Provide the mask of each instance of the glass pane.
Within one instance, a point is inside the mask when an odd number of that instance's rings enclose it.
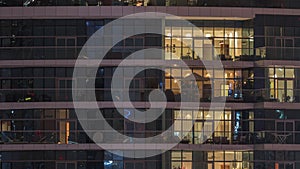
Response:
[[[293,92],[295,92],[291,89],[287,89],[287,93],[286,102],[293,102],[295,100]]]
[[[275,78],[274,73],[274,68],[269,68],[269,77],[274,78]]]
[[[192,169],[192,162],[183,162],[182,165],[182,169]]]
[[[286,125],[286,131],[293,131],[294,129],[294,124],[290,122],[287,122]]]
[[[169,37],[172,36],[171,31],[171,27],[166,27],[165,30],[165,35]]]
[[[185,131],[190,131],[192,126],[192,120],[185,120],[184,119],[183,124],[182,128],[183,126],[182,130]]]
[[[188,111],[184,110],[182,111],[183,119],[192,119],[192,111]]]
[[[182,69],[182,74],[184,78],[185,78],[191,75],[192,73],[193,72],[189,69]]]
[[[282,122],[277,122],[277,131],[284,131],[284,123]]]
[[[65,39],[57,39],[57,46],[65,46]]]
[[[286,98],[286,102],[292,102],[294,99],[294,81],[292,80],[288,80],[287,83],[287,91]]]
[[[132,163],[125,163],[125,169],[134,169],[134,164]]]
[[[213,28],[205,27],[204,30],[204,36],[207,38],[209,38],[213,36]]]
[[[278,84],[277,88],[280,89],[284,89],[284,81],[282,80],[278,80],[277,86]]]
[[[181,160],[181,152],[172,152],[172,161],[177,160]]]
[[[63,163],[57,163],[57,169],[65,169],[65,164]]]
[[[194,47],[195,57],[201,59],[203,58],[203,40],[194,40]]]
[[[179,59],[181,55],[181,46],[182,48],[181,42],[181,38],[173,38],[171,39],[172,43],[173,44],[170,44],[172,55],[173,59]]]
[[[181,69],[177,69],[173,68],[171,71],[171,76],[174,77],[181,77]]]
[[[237,158],[238,155],[238,152],[229,151],[225,151],[225,160],[228,161],[234,161],[238,160],[238,156]]]
[[[203,111],[195,112],[194,110],[194,117],[193,115],[194,119],[203,119]]]
[[[292,39],[286,39],[285,42],[285,47],[293,47],[294,45],[294,43]]]
[[[284,69],[282,68],[276,68],[276,70],[275,74],[276,72],[275,77],[281,78],[284,78]]]
[[[192,37],[192,27],[183,27],[183,36],[188,37]]]
[[[181,112],[179,111],[174,111],[174,119],[181,119]]]
[[[284,169],[284,164],[279,164],[279,169]]]
[[[207,154],[208,158],[208,161],[213,161],[214,160],[214,156],[213,152],[208,152],[208,156]]]
[[[293,89],[293,80],[288,80],[287,83],[287,89]]]
[[[224,163],[222,162],[215,162],[215,164],[214,168],[217,169],[215,168],[220,169],[229,169],[230,166],[224,165]]]
[[[231,75],[233,78],[234,73],[233,75],[233,71],[227,70],[223,71],[225,70],[221,70],[215,69],[214,72],[214,78],[217,78],[224,79],[224,75],[226,79],[228,77]]]
[[[172,27],[172,36],[175,37],[173,36],[180,37],[181,35],[181,28],[179,27]]]
[[[75,169],[75,163],[67,163],[67,169]]]
[[[196,122],[194,125],[194,130],[197,131],[202,131],[203,126],[203,122]]]
[[[294,78],[294,69],[285,69],[285,77],[288,78]]]
[[[165,52],[165,58],[166,60],[170,60],[171,58],[172,49],[171,40],[168,36],[166,39],[165,37],[165,50],[166,54]]]
[[[275,90],[274,79],[270,79],[270,98],[274,99],[276,97],[277,99],[277,96],[275,94]]]
[[[199,28],[194,28],[193,32],[193,36],[196,37],[203,37],[203,30]]]
[[[284,84],[284,80],[278,80],[277,83],[277,99],[278,97],[279,101],[283,102],[281,101],[285,101],[285,97],[284,88],[285,90]]]
[[[191,161],[192,159],[192,152],[183,152],[183,159],[186,161]]]
[[[143,163],[136,163],[135,165],[135,169],[143,169],[144,167],[143,168]]]
[[[181,162],[172,162],[172,169],[181,169]]]
[[[215,28],[214,32],[214,36],[217,37],[224,37],[224,28]]]
[[[75,39],[67,39],[67,46],[75,46]]]

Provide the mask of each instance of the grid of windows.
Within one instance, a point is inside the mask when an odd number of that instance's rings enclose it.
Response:
[[[161,36],[151,34],[139,35],[125,39],[112,48],[106,57],[110,59],[119,59],[127,57],[130,54],[141,49],[153,47],[158,48],[165,48],[167,54],[164,59],[193,59],[214,58],[218,57],[223,60],[254,60],[253,47],[253,33],[252,20],[244,21],[214,21],[206,20],[194,23],[199,29],[194,29],[187,27],[181,27],[174,21],[167,20],[165,30],[166,36],[162,42]],[[1,20],[0,33],[1,31],[0,44],[0,49],[1,59],[76,59],[87,38],[103,26],[113,19],[91,20],[52,20]],[[90,56],[84,56],[85,59]],[[128,21],[134,23],[135,21]],[[173,53],[176,57],[172,56]]]
[[[170,68],[166,67],[165,70],[171,72],[171,74],[165,73],[164,76],[162,71],[156,70],[149,67],[150,69],[141,72],[135,76],[134,81],[130,82],[130,99],[133,101],[144,101],[148,100],[149,93],[154,89],[158,89],[165,90],[168,101],[179,101],[181,93],[179,85],[186,85],[189,81],[189,76],[194,75],[196,79],[200,95],[201,101],[210,101],[212,97],[217,97],[226,96],[228,100],[234,101],[242,98],[243,88],[246,88],[245,92],[250,89],[247,85],[250,84],[249,79],[249,70],[231,69],[227,69],[224,71],[224,75],[219,75],[221,71],[215,70],[206,71],[206,69],[197,68],[193,68],[190,70],[186,70],[182,68]],[[37,102],[46,101],[71,101],[72,97],[71,93],[72,87],[72,74],[73,68],[66,68],[62,67],[58,68],[53,68],[48,67],[44,68],[6,68],[0,69],[0,102],[16,102],[33,101]],[[110,85],[116,67],[102,67],[98,69],[95,80],[96,96],[98,101],[111,101],[112,99]],[[115,97],[122,99],[123,92],[129,92],[124,90],[124,85],[128,80],[125,72],[123,79],[124,84],[118,84],[117,94]],[[122,68],[123,72],[131,71],[135,68],[130,67]],[[209,72],[215,72],[210,75]]]
[[[266,15],[260,15],[256,17],[257,23],[255,27],[255,41],[256,55],[260,55],[261,58],[269,60],[299,60],[300,48],[299,44],[300,40],[300,31],[298,21],[298,16],[276,16],[276,19],[274,19],[274,16]]]
[[[298,144],[300,139],[300,119],[297,114],[297,110],[265,110],[243,111],[214,111],[202,110],[198,112],[187,110],[177,110],[167,109],[164,114],[154,121],[146,124],[142,124],[131,122],[125,118],[115,109],[101,109],[103,115],[110,126],[121,133],[129,135],[134,134],[135,137],[145,137],[156,136],[174,124],[172,129],[174,138],[176,137],[184,144],[262,144],[266,143],[287,144]],[[77,119],[75,112],[71,109],[33,109],[15,110],[1,110],[1,142],[7,144],[11,143],[34,144],[39,143],[60,144],[92,143],[86,135]],[[132,113],[132,109],[123,109],[124,114]],[[188,129],[187,126],[194,126]]]
[[[233,140],[231,139],[232,133],[232,123],[231,111],[201,111],[197,112],[188,110],[178,111],[174,110],[174,120],[176,121],[174,124],[174,135],[183,138],[182,143],[200,144],[204,143],[227,144]],[[188,126],[193,126],[193,128],[188,128]]]
[[[246,69],[225,69],[222,76],[218,70],[207,70],[203,68],[199,68],[193,67],[189,70],[178,67],[166,67],[165,70],[172,73],[163,73],[162,71],[151,69],[144,71],[135,76],[134,81],[130,85],[130,99],[133,101],[147,101],[149,93],[154,89],[161,89],[165,91],[167,96],[168,101],[180,101],[181,92],[180,85],[186,85],[189,81],[189,76],[194,75],[196,80],[200,96],[200,101],[209,101],[214,97],[222,97],[226,96],[227,101],[242,101],[240,100],[255,102],[265,101],[278,102],[299,102],[299,85],[300,69],[289,67],[278,67]],[[54,68],[47,67],[45,68],[4,68],[0,69],[0,102],[49,101],[71,101],[72,97],[71,93],[72,87],[72,68],[66,68],[62,67]],[[100,67],[96,76],[95,82],[96,92],[97,101],[112,101],[110,86],[115,67]],[[123,92],[128,92],[123,90],[124,84],[119,84],[119,93],[118,97],[121,98]],[[134,68],[123,68],[126,72]],[[125,84],[126,78],[126,73],[123,79]],[[256,75],[254,79],[254,72]]]
[[[216,70],[209,70],[197,68],[186,69],[175,67],[173,68],[166,68],[167,72],[172,72],[170,73],[165,73],[165,87],[166,91],[170,90],[173,92],[175,101],[180,99],[181,90],[180,92],[180,86],[188,85],[190,82],[190,76],[194,76],[197,84],[201,101],[210,101],[214,97],[224,97],[224,96],[228,97],[228,100],[233,99],[238,99],[242,98],[242,70],[236,69],[225,69],[224,72],[220,70],[214,69]],[[247,79],[247,77],[244,78]]]
[[[196,168],[219,169],[224,169],[231,168],[242,169],[246,169],[253,168],[253,153],[248,151],[210,151],[206,152],[196,151],[186,151],[182,150],[184,151],[172,151],[171,154],[172,164],[172,169],[191,169]]]
[[[177,23],[167,22],[168,23],[165,29],[165,49],[167,53],[165,57],[166,60],[173,59],[196,59],[213,60],[216,58],[223,60],[253,60],[253,34],[254,36],[253,29],[246,27],[242,27],[244,22],[235,22],[221,23],[218,21],[213,21],[209,22],[204,22],[203,25],[196,22],[197,28],[178,26],[181,25]],[[250,21],[245,21],[246,23]]]

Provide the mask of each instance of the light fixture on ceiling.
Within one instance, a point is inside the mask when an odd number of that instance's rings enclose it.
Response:
[[[212,36],[211,35],[210,33],[206,33],[208,34],[204,34],[206,35],[204,36],[208,38]]]

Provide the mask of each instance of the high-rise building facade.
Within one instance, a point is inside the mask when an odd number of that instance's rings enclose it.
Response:
[[[0,0],[0,144],[0,169],[229,169],[300,169],[300,0],[144,0],[140,1],[132,0]],[[94,93],[103,116],[109,125],[120,133],[134,138],[147,138],[158,135],[172,125],[172,138],[167,137],[162,139],[178,139],[179,144],[167,151],[154,157],[140,158],[131,158],[122,156],[122,148],[117,155],[94,144],[94,137],[117,140],[116,136],[105,133],[92,136],[86,132],[79,121],[74,107],[72,93],[73,71],[77,59],[94,61],[90,55],[80,53],[87,40],[97,31],[120,17],[141,12],[149,12],[166,13],[181,17],[192,24],[183,26],[177,19],[167,18],[158,21],[163,25],[163,35],[147,33],[135,35],[120,41],[110,49],[98,68],[93,82],[95,87]],[[159,90],[165,94],[168,104],[162,115],[155,120],[148,123],[131,122],[129,117],[136,110],[149,110],[149,97],[152,90]],[[163,57],[155,56],[146,66],[137,61],[120,67],[121,62],[130,55],[141,50],[153,48],[165,50]],[[195,94],[181,91],[183,85],[188,85],[192,75],[197,85],[200,106],[199,110],[180,109],[180,103],[189,101],[182,99],[183,94],[195,99]],[[124,72],[118,79],[124,84],[119,84],[117,92],[111,92],[111,82],[117,68]],[[204,59],[220,60],[224,68],[221,72],[202,63]],[[212,100],[226,100],[223,110],[209,106]],[[131,81],[128,72],[141,67],[149,68],[139,73]],[[188,67],[180,67],[179,60],[184,60]],[[123,98],[124,91],[130,94],[129,101]],[[131,144],[132,139],[124,140],[124,145]],[[157,64],[166,71],[154,69]],[[130,83],[130,90],[125,89],[125,83]],[[124,30],[116,29],[113,33],[118,34]],[[88,109],[89,104],[85,102],[82,108]],[[131,19],[130,23],[136,24],[139,20]],[[129,102],[135,106],[135,110],[129,106]],[[185,125],[191,125],[193,128],[186,129]],[[123,104],[115,105],[116,100]]]

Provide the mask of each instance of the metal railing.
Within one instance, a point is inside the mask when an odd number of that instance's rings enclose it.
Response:
[[[232,137],[224,136],[211,136],[204,139],[197,136],[192,133],[192,136],[188,137],[181,138],[173,135],[169,137],[163,136],[160,138],[156,138],[152,141],[159,141],[165,143],[177,141],[183,144],[300,144],[300,131],[290,131],[286,132],[280,131],[257,131],[255,132],[240,132],[237,137],[234,137],[232,133]],[[81,130],[72,130],[68,131],[68,137],[65,136],[67,131],[53,130],[45,130],[41,129],[39,130],[22,130],[0,131],[0,144],[42,144],[40,143],[49,144],[79,144],[90,143],[92,142],[86,134],[86,131]],[[153,131],[135,131],[121,130],[117,132],[119,132],[129,136],[136,137],[150,137],[158,135],[162,132],[157,130]],[[102,131],[103,138],[110,138],[109,143],[118,143],[122,138],[115,137],[111,131]],[[108,143],[108,140],[103,140],[103,143]],[[94,131],[87,131],[92,133],[96,131]],[[129,139],[127,143],[130,143]]]
[[[270,93],[270,89],[250,89],[234,90],[230,92],[226,90],[212,89],[207,89],[201,90],[199,94],[189,93],[189,90],[180,92],[180,90],[175,89],[173,90],[165,90],[164,92],[166,96],[168,102],[181,102],[182,98],[187,99],[182,101],[195,101],[194,98],[199,97],[199,102],[208,102],[222,100],[224,99],[228,102],[277,102],[300,103],[300,89],[289,90],[289,94],[287,93],[281,96],[277,95],[273,96]],[[72,101],[72,88],[30,88],[20,89],[16,88],[14,89],[0,89],[0,102],[39,102]],[[110,88],[97,88],[95,89],[75,89],[79,90],[75,100],[78,101],[87,101],[89,94],[94,93],[96,97],[97,101],[142,101],[149,101],[149,95],[154,89],[150,88],[125,90],[123,88],[111,90]],[[281,93],[287,92],[283,89],[275,91]],[[129,100],[124,97],[127,93],[129,96]]]
[[[170,1],[162,0],[153,0],[149,1],[139,0],[67,0],[63,1],[59,0],[13,0],[15,1],[9,0],[0,0],[0,6],[102,6],[100,5],[107,6],[197,6],[220,7],[253,7],[276,8],[300,8],[299,4],[295,1],[289,0],[291,1],[283,1],[273,0],[269,2],[264,2],[253,0],[241,1],[243,0],[229,0],[225,1],[221,0],[168,0]]]

